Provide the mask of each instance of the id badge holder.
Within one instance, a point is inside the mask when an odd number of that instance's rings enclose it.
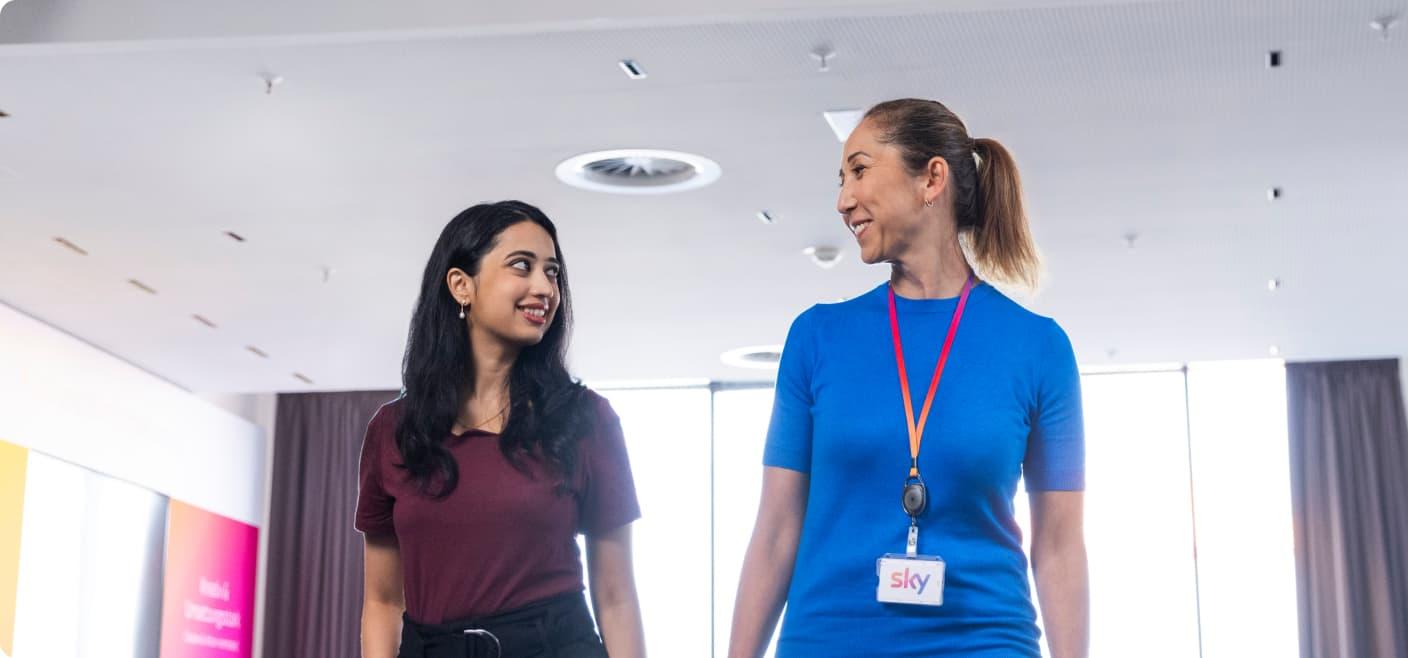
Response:
[[[878,602],[914,605],[942,606],[946,563],[941,557],[933,555],[918,555],[917,550],[917,526],[911,525],[905,554],[887,553],[876,560],[877,582],[876,598]]]

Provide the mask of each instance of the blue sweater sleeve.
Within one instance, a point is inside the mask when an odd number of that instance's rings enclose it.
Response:
[[[1049,321],[1048,329],[1036,371],[1036,393],[1031,428],[1023,468],[1026,490],[1031,491],[1079,491],[1085,489],[1085,469],[1084,430],[1079,371],[1068,335],[1053,321]]]
[[[790,469],[806,473],[810,472],[812,448],[812,408],[813,404],[812,377],[816,357],[813,318],[815,307],[798,316],[791,326],[782,352],[777,379],[773,409],[765,446],[763,460],[765,465]]]

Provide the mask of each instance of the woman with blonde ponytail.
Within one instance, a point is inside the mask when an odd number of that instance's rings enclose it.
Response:
[[[1084,439],[1078,371],[1070,341],[1055,321],[1029,312],[986,282],[1035,289],[1041,267],[1022,204],[1020,177],[1013,156],[997,140],[972,138],[961,120],[940,102],[904,98],[875,105],[848,139],[842,154],[837,210],[857,241],[863,262],[890,264],[890,280],[847,302],[813,306],[794,321],[783,352],[766,449],[762,499],[738,590],[729,655],[735,658],[761,656],[785,603],[786,615],[777,645],[777,657],[876,656],[1041,657],[1026,555],[1012,505],[1020,478],[1031,500],[1031,563],[1051,658],[1085,658],[1088,653],[1088,579],[1083,535]]]

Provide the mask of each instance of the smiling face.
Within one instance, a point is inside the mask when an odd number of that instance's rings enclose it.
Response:
[[[445,279],[451,294],[461,305],[467,305],[466,320],[477,335],[494,338],[519,349],[539,343],[555,319],[560,300],[558,278],[561,268],[553,239],[542,227],[530,221],[523,221],[507,227],[497,236],[495,244],[482,258],[474,276],[452,267]]]
[[[856,238],[863,263],[894,262],[916,241],[932,229],[932,220],[925,222],[925,212],[944,207],[940,203],[947,178],[947,164],[940,158],[932,159],[928,170],[915,176],[906,166],[902,151],[895,145],[882,141],[882,132],[872,119],[866,119],[850,135],[843,149],[840,175],[841,187],[837,202],[837,209],[844,223]],[[933,202],[935,207],[926,207],[926,202]]]

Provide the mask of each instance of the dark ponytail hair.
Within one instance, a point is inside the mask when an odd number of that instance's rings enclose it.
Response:
[[[884,102],[872,107],[865,116],[880,128],[881,140],[896,145],[902,152],[906,168],[915,176],[924,174],[932,157],[942,157],[948,164],[955,189],[954,213],[961,238],[965,237],[979,272],[983,277],[1034,289],[1038,283],[1040,261],[1023,206],[1019,173],[1012,155],[995,139],[970,139],[965,125],[951,110],[937,101],[918,99],[899,99]]]
[[[521,350],[509,374],[510,407],[500,439],[501,452],[517,467],[522,468],[521,456],[532,455],[543,459],[567,479],[574,471],[579,430],[587,422],[583,386],[571,378],[566,367],[566,353],[571,321],[571,307],[566,265],[553,223],[536,207],[516,200],[472,206],[452,219],[440,234],[425,269],[412,317],[403,363],[402,411],[395,432],[402,465],[421,492],[442,499],[457,487],[460,472],[446,445],[465,398],[472,393],[475,369],[465,321],[459,318],[460,307],[449,293],[445,277],[452,267],[473,275],[478,273],[484,255],[495,247],[503,230],[524,221],[542,226],[552,239],[560,268],[558,279],[560,302],[554,320],[539,343]]]

